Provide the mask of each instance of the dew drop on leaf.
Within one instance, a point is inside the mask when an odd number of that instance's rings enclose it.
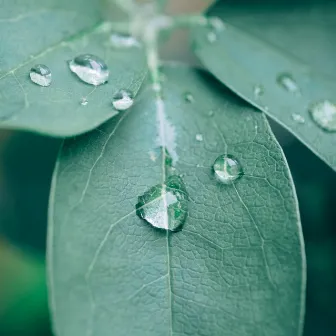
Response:
[[[110,37],[110,44],[111,44],[113,48],[120,49],[124,49],[137,47],[137,48],[141,47],[141,45],[139,41],[134,37],[132,35],[120,33],[112,33]]]
[[[279,85],[289,92],[293,93],[294,94],[299,94],[300,92],[299,88],[296,82],[293,78],[289,73],[282,73],[280,74],[279,74],[276,80]]]
[[[326,100],[319,102],[312,105],[311,106],[309,110],[311,116],[314,122],[321,128],[326,131],[331,132],[335,132],[336,130],[336,105],[327,100]]]
[[[226,27],[224,23],[220,18],[216,17],[210,17],[208,20],[209,25],[216,31],[218,32],[222,31],[226,29]]]
[[[76,57],[72,60],[68,62],[69,67],[71,71],[77,75],[83,82],[93,85],[97,86],[103,84],[107,82],[109,77],[109,71],[107,66],[103,60],[98,57],[91,54],[84,54]]]
[[[81,98],[80,103],[82,106],[86,106],[88,103],[88,101],[86,97],[82,97],[84,98]]]
[[[133,105],[134,101],[133,94],[129,90],[125,90],[124,89],[117,91],[113,96],[112,103],[115,109],[121,111],[127,110],[128,109]]]
[[[215,161],[213,165],[213,168],[216,179],[220,182],[224,184],[229,184],[233,182],[243,176],[243,168],[237,159],[232,155],[228,154],[223,154],[225,155],[220,155]]]
[[[263,86],[259,85],[255,85],[257,86],[254,86],[253,91],[255,98],[258,98],[264,94],[264,90]]]
[[[299,114],[293,113],[292,116],[292,118],[296,123],[303,124],[305,123],[305,120],[303,116]]]
[[[173,174],[172,176],[168,177],[164,184],[159,184],[152,187],[141,196],[138,197],[138,202],[136,205],[136,214],[141,218],[151,225],[156,228],[172,231],[177,231],[181,229],[187,217],[188,211],[188,195],[183,181],[181,177]]]
[[[186,92],[188,93],[185,93],[184,98],[186,102],[190,103],[194,102],[194,97],[190,92]]]
[[[203,135],[201,134],[196,134],[196,140],[200,142],[204,141],[203,140]]]
[[[46,65],[40,64],[38,64],[31,68],[30,73],[29,75],[32,82],[41,86],[46,87],[50,85],[52,80],[52,75],[50,70]]]
[[[211,43],[211,44],[216,42],[217,40],[217,36],[215,32],[213,31],[211,31],[207,33],[207,37],[206,37],[208,42]]]

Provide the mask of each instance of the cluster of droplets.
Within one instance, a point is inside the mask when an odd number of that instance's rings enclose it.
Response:
[[[110,73],[108,67],[104,61],[97,56],[90,54],[82,54],[69,61],[68,64],[70,71],[76,75],[84,83],[92,85],[96,87],[100,85],[104,84],[108,81]],[[31,68],[29,75],[32,82],[40,86],[46,87],[51,85],[52,79],[51,70],[46,65],[38,64]],[[134,99],[132,92],[128,90],[121,89],[114,94],[112,98],[112,104],[115,109],[119,111],[125,111],[133,105]],[[126,43],[128,47],[136,44],[133,42],[129,38],[124,37],[122,42],[122,37],[118,36],[120,42],[116,42],[117,37],[115,35],[114,39],[116,44],[121,45],[119,44]],[[80,101],[81,106],[85,106],[89,103],[87,97],[82,97]]]

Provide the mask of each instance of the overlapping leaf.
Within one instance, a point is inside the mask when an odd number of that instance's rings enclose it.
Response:
[[[336,169],[336,133],[325,131],[314,122],[309,111],[314,104],[325,101],[335,104],[335,95],[336,87],[334,79],[336,75],[334,56],[336,50],[333,33],[335,29],[336,7],[334,3],[330,1],[289,2],[285,1],[266,1],[252,2],[244,0],[240,1],[219,1],[207,14],[218,16],[233,25],[227,25],[227,29],[217,34],[217,40],[212,43],[209,42],[209,30],[201,28],[194,31],[194,44],[196,53],[207,67],[219,79],[238,94],[262,110],[289,130],[334,169]],[[292,91],[279,84],[278,78],[286,74],[297,86],[297,90]]]

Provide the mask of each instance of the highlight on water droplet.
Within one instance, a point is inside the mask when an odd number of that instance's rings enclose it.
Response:
[[[45,87],[50,86],[50,85],[52,81],[52,75],[50,69],[45,65],[41,64],[37,64],[31,68],[29,75],[32,82],[41,86]]]
[[[255,85],[253,89],[253,91],[255,98],[260,98],[264,93],[264,87],[260,85]]]
[[[314,122],[321,128],[326,131],[331,132],[335,132],[336,130],[336,105],[328,100],[325,100],[320,102],[312,104],[309,109],[310,114]]]
[[[194,102],[194,97],[190,92],[186,92],[188,93],[185,93],[184,98],[186,102],[190,103]]]
[[[141,196],[138,197],[138,202],[136,205],[136,214],[141,218],[151,225],[156,228],[172,231],[177,231],[181,229],[187,217],[188,211],[188,195],[183,181],[181,177],[173,174],[172,176],[168,177],[164,184],[159,184],[152,187]]]
[[[203,140],[203,135],[201,134],[196,134],[196,137],[195,137],[197,141],[202,142]]]
[[[134,101],[133,95],[131,91],[123,89],[118,91],[113,95],[112,103],[115,109],[121,111],[127,110],[128,109],[133,105]]]
[[[141,47],[141,45],[139,41],[134,37],[132,35],[121,33],[112,33],[110,37],[110,44],[111,44],[113,48],[120,49],[124,49],[136,47],[137,48]]]
[[[109,71],[107,66],[103,60],[96,56],[91,54],[84,54],[76,57],[72,60],[68,61],[69,69],[74,73],[84,82],[93,85],[97,86],[103,84],[107,82],[109,77]]]
[[[282,87],[287,91],[294,94],[299,94],[300,92],[300,90],[296,82],[290,73],[282,73],[278,75],[276,80],[278,84]]]
[[[216,179],[220,182],[224,184],[230,184],[243,176],[243,174],[244,174],[242,165],[239,162],[233,155],[227,154],[223,154],[225,155],[220,155],[215,161],[213,165],[213,169]]]
[[[292,115],[292,119],[296,122],[300,124],[304,124],[305,122],[305,120],[303,116],[299,114],[293,113]]]

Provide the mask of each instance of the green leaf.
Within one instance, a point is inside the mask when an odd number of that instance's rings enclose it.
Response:
[[[114,92],[120,89],[129,89],[136,94],[146,74],[145,62],[141,48],[132,48],[120,50],[113,49],[109,43],[111,27],[102,23],[99,13],[99,1],[74,0],[48,1],[43,0],[25,1],[4,0],[0,22],[0,128],[15,128],[35,131],[44,134],[59,136],[69,136],[81,133],[94,128],[118,113],[112,108],[111,99]],[[93,54],[105,60],[110,70],[110,78],[108,83],[98,87],[93,91],[94,87],[81,82],[69,69],[67,61],[83,53]],[[29,75],[30,69],[36,64],[46,64],[52,71],[52,83],[50,87],[41,87],[31,82]],[[82,97],[88,97],[88,103],[85,107],[80,104]]]
[[[207,76],[197,71],[178,67],[165,69],[164,105],[152,98],[150,90],[145,90],[141,99],[128,111],[114,118],[91,133],[65,141],[55,170],[50,198],[48,252],[51,306],[57,336],[150,335],[297,335],[301,334],[304,305],[305,275],[305,258],[297,203],[291,176],[282,152],[270,129],[265,117]],[[176,189],[180,194],[185,188],[189,196],[187,219],[181,231],[172,232],[156,229],[136,215],[136,204],[148,196],[148,191],[156,192],[168,171],[181,177],[185,186]],[[213,176],[212,165],[217,157],[227,151],[242,163],[245,175],[231,185],[220,184]],[[166,151],[157,150],[160,145],[165,147]]]
[[[336,102],[334,97],[336,89],[335,81],[336,71],[334,56],[336,50],[333,33],[336,27],[336,7],[334,3],[323,1],[296,2],[295,7],[292,2],[258,2],[258,4],[242,1],[236,3],[221,1],[212,8],[208,14],[217,16],[230,23],[223,31],[217,34],[217,41],[210,43],[207,38],[210,29],[204,28],[197,28],[194,32],[194,45],[196,53],[209,70],[220,80],[239,95],[262,110],[290,131],[334,169],[336,169],[336,133],[325,131],[314,122],[309,111],[315,103],[328,100],[332,103]],[[297,92],[291,92],[277,82],[278,77],[287,73],[297,84]],[[261,87],[262,95],[255,94],[256,87]]]

